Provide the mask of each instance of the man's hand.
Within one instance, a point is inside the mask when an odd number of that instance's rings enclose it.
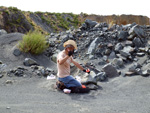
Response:
[[[83,69],[83,72],[85,72],[89,74],[90,73],[90,69]]]
[[[68,57],[69,56],[73,55],[74,51],[69,51],[68,53]]]

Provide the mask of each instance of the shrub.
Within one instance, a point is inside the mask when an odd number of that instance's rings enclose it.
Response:
[[[19,49],[24,52],[29,52],[33,54],[39,54],[43,52],[48,46],[48,45],[46,41],[45,35],[44,35],[37,31],[33,31],[32,33],[31,31],[27,33],[27,34],[23,36],[23,40],[19,42]]]

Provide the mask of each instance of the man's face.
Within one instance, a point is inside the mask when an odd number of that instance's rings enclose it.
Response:
[[[74,47],[70,47],[66,48],[67,52],[72,51],[74,51]]]

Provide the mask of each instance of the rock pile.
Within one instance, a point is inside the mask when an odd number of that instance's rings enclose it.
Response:
[[[87,78],[88,81],[96,82],[99,81],[105,81],[109,78],[116,77],[120,75],[125,76],[137,75],[148,76],[150,75],[150,68],[149,70],[150,62],[150,56],[149,58],[150,52],[150,26],[142,26],[135,23],[130,24],[126,25],[116,25],[110,26],[106,23],[98,23],[94,21],[90,20],[86,20],[80,28],[76,29],[72,28],[67,31],[58,33],[52,33],[48,36],[48,42],[51,46],[46,50],[45,55],[50,58],[56,63],[56,58],[59,51],[63,50],[63,43],[69,39],[75,40],[78,45],[78,50],[75,51],[74,58],[76,59],[87,68],[91,68],[92,74],[84,76],[83,72],[75,70],[79,76],[83,79]],[[43,67],[34,60],[29,58],[25,58],[23,62],[24,66],[31,68],[27,69],[20,67],[18,67],[9,71],[8,74],[13,74],[17,76],[22,76],[26,75],[25,72],[31,70],[31,72],[37,75],[42,76],[46,76],[52,73],[56,74],[53,69]],[[17,58],[21,53],[17,49],[13,53]],[[0,30],[0,35],[4,35],[7,33],[3,30]]]
[[[73,29],[73,28],[65,32],[57,33],[52,33],[49,37],[49,44],[53,43],[53,47],[58,51],[63,49],[62,44],[63,46],[63,42],[69,39],[72,39],[76,41],[78,45],[78,49],[75,53],[74,58],[80,59],[80,62],[84,62],[88,63],[88,67],[89,67],[95,72],[97,76],[94,78],[101,78],[101,76],[103,76],[102,78],[110,77],[110,78],[121,75],[123,76],[140,75],[145,76],[149,75],[149,71],[145,66],[149,64],[150,44],[150,34],[149,29],[150,31],[150,26],[142,26],[135,23],[130,24],[126,25],[116,25],[110,26],[106,23],[98,23],[94,21],[90,20],[86,20],[84,24],[79,28],[77,29]],[[91,62],[96,67],[92,68],[91,67]],[[52,56],[55,57],[56,53]]]

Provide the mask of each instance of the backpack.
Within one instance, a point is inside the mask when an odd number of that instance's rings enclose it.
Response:
[[[66,87],[63,82],[59,81],[56,82],[57,89],[62,90],[66,88]]]

